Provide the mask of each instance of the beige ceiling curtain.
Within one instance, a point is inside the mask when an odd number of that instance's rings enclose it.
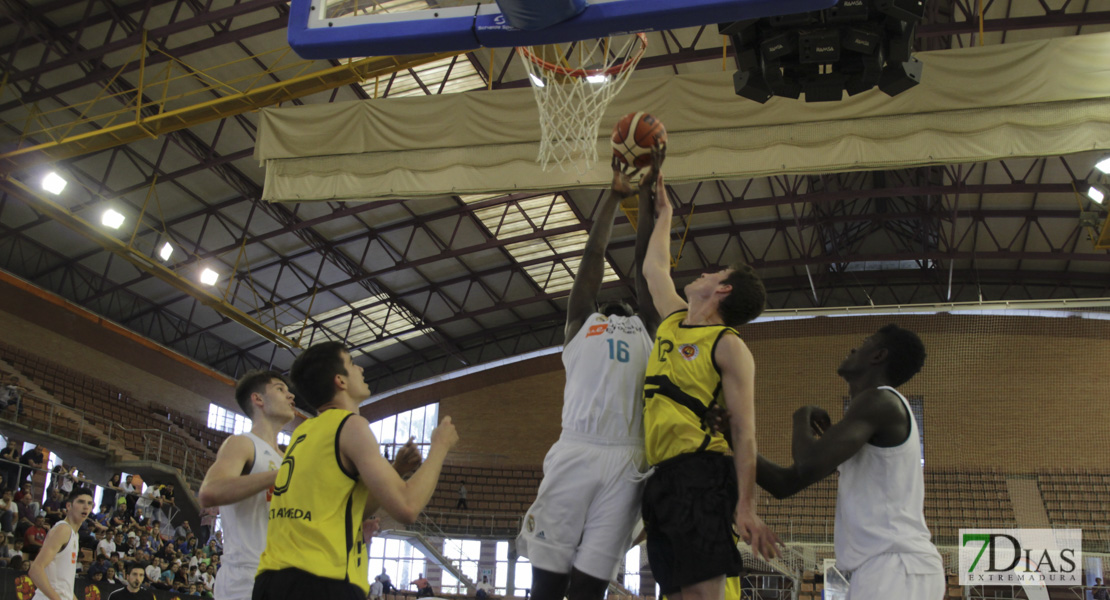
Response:
[[[1095,34],[1033,42],[919,53],[924,66],[924,83],[892,99],[876,89],[833,104],[774,98],[763,106],[734,95],[731,72],[633,79],[609,107],[598,135],[600,164],[589,173],[542,171],[536,163],[539,130],[532,90],[521,89],[413,98],[383,99],[263,110],[255,155],[266,167],[264,200],[289,202],[327,200],[363,201],[468,194],[556,190],[609,185],[608,127],[625,113],[647,109],[666,123],[669,137],[665,175],[672,181],[744,178],[769,174],[838,172],[979,161],[1010,157],[1059,155],[1110,147],[1110,34]]]

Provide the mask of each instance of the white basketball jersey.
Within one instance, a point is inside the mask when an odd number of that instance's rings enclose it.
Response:
[[[248,567],[256,570],[266,543],[269,506],[272,492],[271,488],[233,504],[220,507],[220,513],[224,544],[223,564],[235,567]],[[272,446],[251,432],[242,434],[254,443],[254,462],[249,474],[254,474],[277,470],[284,458]]]
[[[919,429],[909,404],[895,388],[885,386],[878,388],[896,393],[910,417],[910,434],[900,446],[884,448],[866,444],[852,457],[840,465],[835,518],[834,538],[837,567],[843,571],[853,571],[878,554],[893,553],[918,556],[904,558],[916,562],[913,572],[922,573],[932,572],[932,568],[943,568],[939,553],[931,541],[931,535],[924,518],[924,484]]]
[[[653,341],[639,317],[605,316],[594,312],[586,320],[574,337],[565,345],[562,358],[566,373],[562,419],[563,430],[605,438],[643,438],[643,385],[647,362],[652,350]]]
[[[77,532],[64,520],[55,524],[54,528],[64,527],[69,530],[70,536],[69,541],[62,551],[57,554],[44,570],[47,579],[62,600],[73,600],[75,596],[74,590],[77,560],[79,551],[79,544]],[[41,591],[36,590],[33,600],[48,600],[47,596]]]

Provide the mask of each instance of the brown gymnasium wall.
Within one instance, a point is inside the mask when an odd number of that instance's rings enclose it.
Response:
[[[1098,364],[1110,351],[1110,320],[955,314],[812,318],[774,321],[745,326],[740,330],[757,360],[757,432],[760,451],[775,461],[788,462],[793,411],[806,403],[824,407],[836,421],[842,416],[847,387],[835,372],[840,362],[861,340],[891,321],[919,333],[929,353],[924,370],[900,389],[904,394],[923,398],[926,463],[929,467],[1029,472],[1057,468],[1110,469],[1110,444],[1102,443],[1110,417],[1106,396],[1110,378]],[[500,375],[476,374],[461,379],[482,378],[482,383],[459,381],[464,391],[441,390],[441,415],[452,415],[461,435],[460,452],[505,455],[511,464],[538,465],[559,434],[564,374],[560,363],[545,356],[542,370],[529,362],[501,368]],[[434,401],[430,396],[413,405]],[[400,411],[404,401],[393,406]]]
[[[134,398],[164,404],[203,420],[207,418],[208,403],[215,402],[229,408],[235,408],[231,380],[197,365],[195,369],[186,365],[189,360],[162,349],[155,349],[151,343],[141,343],[136,336],[120,334],[116,325],[100,320],[93,315],[51,294],[37,295],[20,281],[6,274],[0,274],[0,335],[5,342],[84,374],[117,386],[130,392]]]

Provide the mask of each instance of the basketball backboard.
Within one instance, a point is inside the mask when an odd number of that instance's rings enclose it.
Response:
[[[292,0],[288,36],[291,47],[303,58],[322,59],[458,51],[486,47],[496,48],[561,43],[623,34],[679,28],[824,9],[836,4],[834,0],[593,0],[576,16],[546,28],[528,31],[511,27],[495,1],[457,0]],[[542,2],[546,0],[516,0],[520,2]]]

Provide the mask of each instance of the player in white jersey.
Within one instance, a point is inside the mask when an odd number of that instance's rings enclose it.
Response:
[[[216,460],[209,469],[198,493],[198,500],[203,508],[220,507],[225,544],[222,565],[216,576],[215,595],[216,600],[248,600],[251,596],[261,553],[265,547],[270,497],[283,456],[277,444],[277,434],[294,418],[294,395],[284,377],[276,371],[251,371],[237,382],[235,394],[238,405],[252,423],[250,432],[227,438],[218,452]]]
[[[759,456],[757,483],[781,500],[839,470],[834,537],[837,566],[849,579],[849,600],[937,600],[945,594],[945,579],[942,560],[932,541],[923,515],[924,487],[919,431],[908,402],[895,388],[912,378],[924,366],[925,348],[917,334],[890,324],[868,338],[844,359],[837,372],[849,384],[850,402],[843,419],[833,426],[827,411],[815,406],[805,406],[794,412],[792,449],[794,464],[784,468]]]
[[[76,488],[68,496],[66,502],[66,515],[64,519],[55,524],[47,535],[40,551],[31,566],[28,573],[37,590],[32,600],[73,600],[75,596],[74,586],[79,549],[78,530],[84,521],[92,511],[94,502],[92,492],[87,488]]]
[[[203,508],[219,506],[223,531],[224,549],[221,568],[217,571],[214,592],[215,600],[247,600],[251,598],[260,558],[266,544],[269,509],[273,488],[284,453],[278,448],[277,435],[295,416],[294,396],[286,379],[277,371],[252,371],[243,376],[236,385],[236,400],[245,415],[252,420],[251,432],[229,437],[222,445],[199,490],[198,499]],[[395,456],[394,467],[403,477],[421,464],[421,454],[411,439]]]
[[[643,379],[659,318],[639,271],[654,219],[652,189],[664,153],[655,152],[655,165],[642,177],[635,253],[636,293],[641,312],[637,317],[626,303],[610,303],[594,311],[605,268],[605,255],[618,203],[634,193],[627,175],[614,160],[612,192],[598,209],[568,301],[563,357],[566,373],[561,436],[544,459],[544,478],[517,538],[517,550],[532,562],[532,600],[600,600],[631,544],[633,529],[638,521],[643,475]]]

